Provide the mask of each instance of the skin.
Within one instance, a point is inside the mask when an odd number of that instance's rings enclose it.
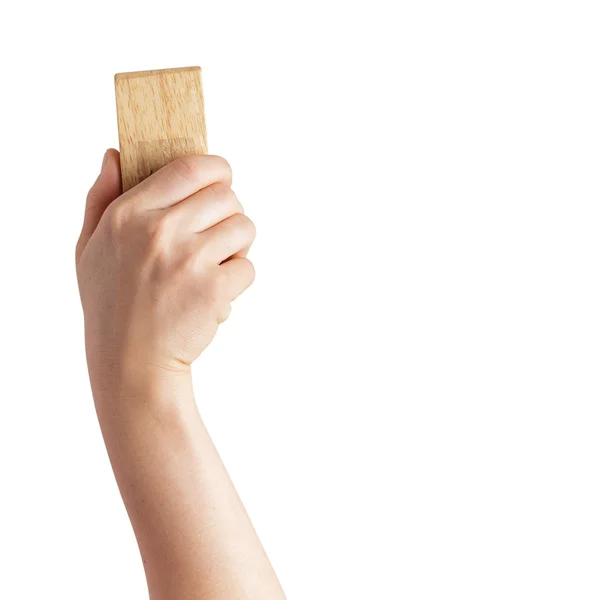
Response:
[[[280,600],[286,598],[231,481],[206,430],[195,404],[190,365],[212,341],[219,324],[229,317],[231,302],[253,283],[254,270],[246,254],[255,237],[255,228],[231,189],[231,169],[226,161],[216,156],[188,157],[174,161],[128,192],[122,194],[118,151],[107,151],[100,175],[88,194],[84,222],[76,251],[77,273],[85,320],[86,351],[94,402],[111,463],[137,539],[152,600]]]

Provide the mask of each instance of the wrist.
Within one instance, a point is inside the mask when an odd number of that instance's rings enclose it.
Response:
[[[191,367],[182,363],[169,365],[149,360],[143,360],[138,357],[133,358],[124,356],[118,359],[103,357],[88,352],[88,365],[93,396],[96,403],[142,404],[157,403],[164,404],[186,396],[193,396],[191,377]]]

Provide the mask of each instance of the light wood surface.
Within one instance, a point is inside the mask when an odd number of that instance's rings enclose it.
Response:
[[[115,74],[115,86],[123,187],[123,191],[130,189],[154,172],[173,160],[184,155],[206,154],[207,150],[203,98],[201,80],[201,71],[199,67],[182,68]]]

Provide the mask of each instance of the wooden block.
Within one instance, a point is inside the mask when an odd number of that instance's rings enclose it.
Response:
[[[201,82],[201,71],[199,67],[182,68],[115,74],[115,84],[123,191],[130,189],[154,172],[173,160],[184,155],[206,154],[207,150],[203,98]]]

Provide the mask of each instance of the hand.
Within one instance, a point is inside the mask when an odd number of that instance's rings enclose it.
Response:
[[[78,280],[85,318],[86,346],[92,383],[105,381],[131,369],[141,372],[145,370],[189,371],[189,366],[209,344],[221,323],[230,315],[230,302],[250,286],[254,278],[254,269],[246,254],[255,237],[255,228],[231,189],[231,169],[224,159],[213,156],[193,156],[177,159],[122,196],[118,151],[108,150],[100,174],[88,195],[84,222],[76,253]]]

